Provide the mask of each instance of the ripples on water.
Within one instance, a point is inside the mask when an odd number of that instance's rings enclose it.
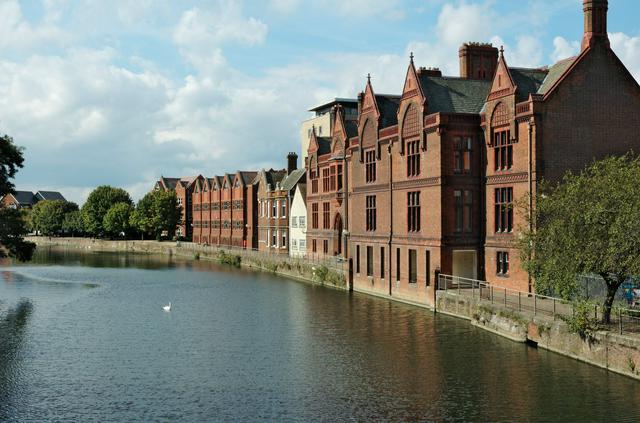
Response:
[[[187,262],[160,257],[46,252],[39,252],[35,265],[0,268],[0,421],[302,421],[477,421],[640,421],[637,404],[640,392],[637,382],[555,354],[526,347],[471,327],[469,323],[419,309],[357,294],[351,295],[281,279],[267,274],[232,269],[205,262]],[[174,307],[169,314],[160,309],[170,300]]]

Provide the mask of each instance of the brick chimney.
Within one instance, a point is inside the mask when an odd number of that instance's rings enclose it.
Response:
[[[582,43],[582,50],[584,50],[588,47],[591,47],[600,42],[604,43],[608,48],[609,42],[607,31],[607,22],[608,0],[583,0],[584,24],[584,33]]]
[[[491,44],[485,43],[470,42],[462,45],[459,50],[460,68],[460,77],[466,79],[471,79],[492,80],[497,66],[498,56],[498,49]]]
[[[287,164],[288,162],[287,169],[287,173],[290,174],[295,170],[297,169],[297,163],[298,155],[294,152],[289,152],[287,156]]]
[[[433,77],[442,77],[442,73],[440,69],[438,68],[434,68],[430,67],[428,68],[424,67],[420,67],[417,71],[418,76],[422,76],[423,75]]]

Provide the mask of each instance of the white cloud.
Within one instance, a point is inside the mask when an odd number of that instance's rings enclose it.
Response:
[[[560,36],[558,36],[553,39],[554,50],[551,55],[551,59],[553,63],[567,58],[575,55],[580,52],[580,41],[569,41]]]
[[[45,44],[49,45],[61,42],[68,37],[63,30],[56,26],[53,22],[47,21],[35,26],[32,25],[24,19],[20,6],[17,0],[4,0],[0,2],[0,48],[19,50],[33,47],[37,45]]]
[[[635,78],[636,80],[640,82],[640,36],[632,37],[622,33],[610,33],[609,37],[612,49],[613,49]]]

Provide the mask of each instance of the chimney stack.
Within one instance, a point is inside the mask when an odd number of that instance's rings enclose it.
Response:
[[[609,48],[609,41],[607,31],[607,22],[608,0],[583,0],[584,24],[584,33],[582,43],[582,50],[584,51],[587,47],[591,47],[600,42],[602,42]]]
[[[497,66],[498,56],[498,49],[489,43],[468,42],[462,45],[459,50],[460,68],[460,77],[466,79],[492,80]]]
[[[422,76],[423,75],[431,77],[442,77],[442,73],[440,69],[436,67],[430,67],[428,68],[424,67],[420,67],[417,71],[418,76]]]
[[[290,174],[295,170],[297,169],[297,163],[298,155],[294,152],[289,152],[287,156],[287,160],[288,164],[287,169],[287,173]]]

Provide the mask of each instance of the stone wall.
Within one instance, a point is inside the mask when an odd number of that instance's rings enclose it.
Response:
[[[438,291],[436,303],[437,311],[469,320],[475,326],[518,342],[526,342],[561,354],[588,363],[640,380],[640,337],[620,334],[607,331],[597,331],[590,337],[582,338],[577,334],[570,332],[565,322],[558,319],[531,316],[494,304],[480,303],[476,300],[443,291]]]
[[[241,266],[270,272],[310,283],[323,285],[342,290],[348,290],[347,282],[348,268],[346,263],[340,263],[333,260],[314,260],[302,258],[292,258],[285,255],[270,254],[266,252],[238,249],[228,249],[183,242],[133,241],[107,240],[83,238],[28,237],[27,239],[39,245],[97,252],[124,252],[154,254],[166,254],[198,259],[236,262]]]

